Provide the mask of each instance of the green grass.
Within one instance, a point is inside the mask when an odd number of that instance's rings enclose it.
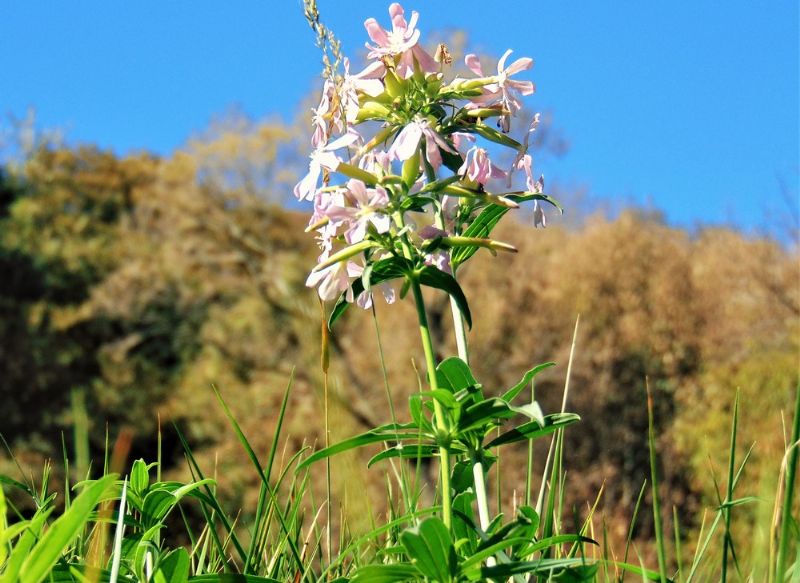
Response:
[[[533,507],[514,518],[495,516],[487,530],[478,527],[474,513],[475,495],[469,488],[453,496],[453,529],[440,522],[441,506],[419,507],[415,474],[402,458],[394,459],[387,477],[386,496],[390,513],[367,532],[351,535],[345,514],[340,518],[340,552],[334,556],[323,553],[325,533],[320,523],[327,500],[315,504],[309,492],[309,470],[297,467],[310,454],[305,448],[295,453],[281,469],[276,466],[277,449],[282,445],[281,427],[289,402],[291,381],[281,404],[277,428],[264,461],[260,460],[218,391],[218,400],[261,482],[257,506],[243,514],[253,517],[246,524],[220,501],[215,481],[200,467],[183,435],[178,432],[194,479],[186,483],[162,481],[160,462],[135,461],[122,479],[105,468],[101,475],[55,489],[49,465],[44,466],[40,483],[3,475],[0,481],[0,583],[58,581],[258,582],[283,581],[559,581],[797,581],[799,577],[797,516],[792,516],[800,434],[800,387],[782,468],[768,562],[747,555],[763,551],[746,538],[736,541],[731,518],[740,505],[760,503],[754,496],[737,494],[737,486],[754,448],[736,460],[739,408],[738,396],[733,405],[730,445],[724,488],[717,484],[719,499],[709,525],[704,524],[693,541],[679,527],[677,511],[672,508],[674,545],[669,549],[663,528],[659,492],[658,459],[651,400],[649,438],[651,466],[649,489],[653,504],[657,566],[646,566],[638,559],[644,552],[632,535],[648,488],[645,483],[631,512],[631,523],[625,547],[619,556],[607,541],[595,541],[601,491],[581,521],[564,507],[565,494],[575,476],[566,475],[569,452],[564,449],[563,431],[580,431],[580,425],[550,434],[550,453],[543,462],[538,513]],[[29,516],[11,500],[23,497],[34,510]],[[683,548],[696,548],[690,563],[683,563]],[[192,506],[202,519],[199,523],[186,514]],[[170,542],[182,537],[189,541],[185,546]]]

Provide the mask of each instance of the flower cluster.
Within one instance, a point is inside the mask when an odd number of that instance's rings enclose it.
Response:
[[[397,296],[391,281],[415,277],[428,267],[452,277],[456,266],[481,246],[493,251],[514,248],[488,238],[493,222],[486,228],[486,218],[498,209],[505,211],[533,199],[535,225],[546,225],[539,201],[555,202],[543,193],[543,182],[534,178],[527,142],[539,119],[536,115],[522,143],[509,137],[512,117],[522,110],[522,97],[534,93],[533,83],[511,77],[533,67],[531,58],[521,58],[506,66],[510,50],[497,62],[496,73],[485,74],[477,55],[466,55],[465,64],[475,77],[446,80],[444,70],[451,57],[442,44],[433,57],[421,45],[416,12],[407,20],[401,4],[390,5],[391,29],[385,29],[372,17],[365,22],[369,63],[362,71],[352,74],[345,58],[343,74],[326,80],[318,107],[313,110],[312,147],[308,172],[293,189],[298,199],[312,201],[314,210],[308,230],[316,233],[321,253],[306,285],[317,287],[321,299],[371,305],[373,289],[379,288],[389,303]],[[527,190],[492,194],[489,190],[494,180],[506,179],[509,188],[514,171],[525,172]],[[496,162],[501,148],[513,149],[513,162],[505,170]],[[454,283],[432,274],[427,279],[452,294]]]

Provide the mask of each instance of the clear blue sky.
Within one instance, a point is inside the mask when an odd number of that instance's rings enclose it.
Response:
[[[673,2],[612,1],[422,2],[404,2],[404,6],[421,12],[420,28],[425,32],[450,28],[467,30],[473,45],[499,56],[507,47],[537,60],[531,76],[538,88],[530,107],[550,111],[572,146],[566,157],[538,165],[551,183],[587,187],[594,195],[612,200],[652,201],[675,224],[731,222],[749,229],[765,225],[765,210],[783,209],[778,177],[786,181],[797,198],[798,166],[798,0],[773,0],[769,2],[700,0]],[[298,0],[245,0],[234,2],[199,0],[77,0],[70,2],[6,1],[0,20],[0,113],[23,114],[28,106],[35,106],[41,127],[65,127],[72,141],[93,142],[121,153],[141,149],[167,154],[234,103],[255,118],[281,114],[290,119],[318,76],[320,58]],[[387,1],[318,0],[323,18],[342,40],[345,52],[356,58],[366,38],[362,22],[372,15],[387,25]]]

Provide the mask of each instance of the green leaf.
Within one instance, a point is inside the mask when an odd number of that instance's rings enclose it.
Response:
[[[459,181],[462,177],[456,172],[454,175],[430,182],[424,186],[422,188],[419,192],[422,193],[426,193],[430,192],[435,193],[447,186]],[[463,162],[459,156],[458,158],[458,165],[456,169],[460,167]]]
[[[581,566],[585,564],[586,560],[582,558],[568,558],[564,559],[543,559],[532,561],[519,561],[491,566],[485,566],[480,569],[481,576],[485,579],[500,579],[509,577],[516,574],[551,573],[552,571],[566,569],[570,567]]]
[[[38,583],[44,580],[64,551],[80,533],[89,519],[95,507],[104,495],[107,489],[113,486],[117,475],[107,475],[90,485],[73,500],[68,510],[52,524],[44,535],[31,550],[20,570],[20,583]]]
[[[355,574],[350,580],[351,583],[394,583],[407,581],[418,578],[419,572],[415,566],[407,563],[396,563],[394,564],[380,564],[366,565],[358,569]]]
[[[401,440],[414,440],[418,439],[418,429],[415,424],[406,424],[397,426],[403,428],[404,432],[374,429],[359,435],[347,439],[316,452],[304,460],[299,464],[297,469],[300,470],[316,462],[336,454],[375,443],[390,442]],[[409,433],[408,429],[415,430]]]
[[[599,563],[593,563],[569,568],[563,571],[553,578],[554,581],[566,583],[578,583],[590,581],[594,581],[599,568]]]
[[[189,583],[282,583],[272,578],[231,573],[221,573],[219,574],[209,574],[196,576],[189,578]]]
[[[213,479],[207,478],[206,479],[182,485],[176,489],[169,488],[159,489],[152,489],[146,496],[143,502],[142,514],[145,519],[148,526],[152,526],[163,519],[183,497],[190,495],[196,490],[206,485],[212,485],[216,483]]]
[[[459,403],[451,393],[445,389],[442,388],[430,391],[426,391],[419,393],[421,397],[430,397],[435,400],[448,409],[455,410],[459,408]]]
[[[580,417],[576,414],[569,413],[557,414],[549,415],[545,417],[545,424],[543,427],[538,421],[531,421],[502,434],[485,446],[489,448],[525,440],[531,440],[552,433],[558,429],[579,421]]]
[[[520,381],[503,394],[502,399],[508,402],[510,402],[523,390],[538,373],[550,367],[555,366],[555,362],[548,362],[536,366],[525,373]]]
[[[402,277],[412,272],[413,266],[409,260],[401,257],[389,257],[375,262],[371,267],[369,274],[371,286],[377,285],[386,281]],[[346,298],[349,293],[343,292],[337,301],[329,317],[328,324],[329,329],[332,329],[334,322],[340,318],[350,305]],[[350,287],[352,291],[353,297],[358,297],[365,289],[362,279],[355,279]]]
[[[471,133],[475,133],[488,140],[499,144],[505,146],[518,150],[522,149],[522,144],[505,134],[485,124],[477,123],[474,125],[463,128],[463,130]]]
[[[651,581],[662,581],[659,572],[643,568],[639,566],[627,563],[614,561],[606,561],[611,566],[618,567],[621,569],[646,578]],[[673,579],[666,578],[666,583],[673,583]]]
[[[184,548],[177,548],[166,555],[159,563],[158,568],[154,574],[153,579],[154,583],[187,583],[190,571],[190,561],[188,553]]]
[[[426,266],[417,271],[417,276],[420,284],[430,287],[440,289],[448,293],[455,301],[461,311],[464,319],[470,329],[472,326],[472,319],[467,300],[459,284],[453,276],[438,269],[432,266]]]
[[[443,361],[437,366],[436,373],[437,380],[439,387],[447,389],[453,393],[479,385],[474,377],[469,367],[464,361],[457,357],[449,357]]]
[[[368,463],[368,468],[381,461],[387,459],[400,458],[423,459],[437,457],[439,453],[439,447],[435,445],[421,444],[399,444],[399,445],[381,452],[372,457]]]
[[[18,576],[28,557],[31,549],[39,538],[43,526],[53,509],[49,508],[47,509],[39,509],[30,521],[26,522],[26,527],[10,554],[3,573],[0,579],[0,583],[16,583],[20,580]]]
[[[501,399],[497,398],[489,398],[470,406],[460,418],[458,428],[460,433],[482,428],[487,431],[496,425],[496,420],[500,419],[513,417],[515,413],[509,405]]]
[[[0,475],[0,484],[6,484],[12,486],[21,490],[30,496],[30,497],[35,498],[36,494],[30,487],[16,480],[5,475]]]
[[[439,518],[431,516],[416,527],[408,529],[400,534],[401,541],[413,563],[423,575],[441,583],[453,580],[457,571],[457,561],[455,551],[447,528]]]
[[[102,569],[81,564],[59,564],[54,567],[47,579],[47,583],[74,583],[77,581],[81,583],[106,583],[110,581],[110,570]],[[131,578],[120,575],[117,578],[117,583],[135,583]]]
[[[149,474],[147,466],[143,459],[138,459],[133,464],[131,471],[129,482],[131,491],[138,496],[143,496],[149,485]]]
[[[463,237],[487,238],[499,221],[510,209],[504,206],[490,205],[482,210],[462,233]],[[506,193],[505,197],[519,203],[534,200],[540,200],[550,203],[563,213],[563,208],[557,200],[547,195],[536,193],[515,192],[517,193]],[[457,247],[451,251],[451,264],[455,267],[463,263],[475,254],[479,248],[478,246]]]

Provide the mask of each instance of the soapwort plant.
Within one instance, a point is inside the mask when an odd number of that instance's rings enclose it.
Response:
[[[416,11],[407,21],[403,7],[396,3],[390,5],[391,29],[385,29],[372,17],[365,22],[369,63],[356,74],[344,58],[342,75],[329,68],[318,107],[313,110],[312,151],[307,175],[294,188],[298,199],[313,202],[314,211],[307,231],[315,233],[321,252],[306,285],[316,287],[321,299],[335,301],[327,323],[331,328],[352,303],[368,309],[378,294],[390,303],[411,293],[415,305],[427,373],[428,389],[409,398],[410,422],[386,424],[316,452],[304,461],[302,467],[344,451],[376,443],[385,446],[368,464],[395,458],[438,460],[440,514],[416,522],[399,535],[401,559],[361,567],[352,580],[404,580],[418,578],[440,581],[499,579],[569,571],[572,577],[592,576],[595,568],[578,556],[581,545],[594,542],[580,535],[542,536],[538,510],[522,506],[513,520],[503,523],[503,516],[490,517],[485,478],[499,447],[552,434],[580,418],[564,411],[546,415],[534,400],[516,405],[519,395],[549,363],[536,366],[499,397],[488,396],[469,368],[467,331],[473,321],[467,299],[457,279],[458,269],[480,250],[515,252],[513,245],[491,238],[492,231],[506,213],[532,201],[536,226],[546,225],[541,202],[562,210],[558,202],[543,192],[544,180],[534,178],[527,141],[539,122],[538,114],[527,125],[523,142],[509,136],[514,117],[522,110],[522,98],[534,92],[533,82],[516,78],[533,66],[530,57],[511,61],[509,49],[487,75],[477,55],[467,55],[464,62],[473,76],[447,78],[452,57],[444,44],[432,56],[421,46]],[[459,355],[436,362],[422,288],[431,288],[449,294]],[[510,190],[514,172],[524,173],[526,190]],[[509,168],[499,165],[503,150],[514,154]],[[555,559],[554,546],[572,545],[570,551]]]

